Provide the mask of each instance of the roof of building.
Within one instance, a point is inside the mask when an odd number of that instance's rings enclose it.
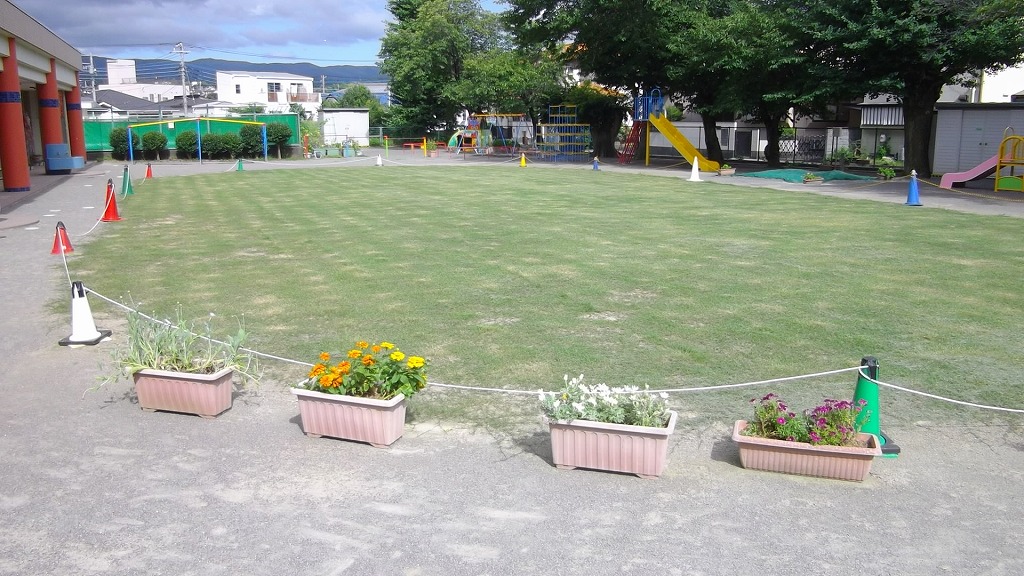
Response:
[[[295,80],[304,80],[312,82],[313,78],[312,77],[280,72],[263,72],[241,71],[218,71],[218,74],[225,74],[239,76],[245,75],[260,78],[284,79]]]
[[[125,111],[128,110],[143,110],[150,109],[153,102],[114,90],[97,90],[95,93],[95,101],[100,104],[103,104],[117,110]]]

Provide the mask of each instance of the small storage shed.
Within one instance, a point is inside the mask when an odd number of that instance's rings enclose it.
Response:
[[[936,103],[936,125],[934,131],[932,169],[935,174],[966,171],[997,155],[1000,144],[1005,135],[1024,135],[1024,102],[988,103],[958,103]]]

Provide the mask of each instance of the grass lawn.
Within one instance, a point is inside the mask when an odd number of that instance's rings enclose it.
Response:
[[[149,180],[119,205],[122,218],[71,260],[72,276],[106,297],[135,299],[142,311],[167,317],[180,301],[188,315],[243,316],[256,350],[311,362],[320,350],[343,351],[355,340],[392,340],[407,352],[430,358],[430,381],[520,389],[557,388],[564,373],[585,373],[589,381],[666,388],[736,383],[855,366],[865,354],[879,358],[881,380],[963,400],[1023,408],[1021,351],[1024,347],[1024,249],[1021,220],[709,183],[698,184],[662,176],[556,169],[464,166],[460,167],[373,167],[239,172]],[[855,374],[728,392],[675,395],[673,402],[688,417],[727,420],[748,416],[748,398],[775,390],[802,407],[826,396],[852,396]],[[536,411],[531,398],[498,401],[494,395],[429,391],[413,399],[418,417],[487,420]],[[986,420],[1004,417],[883,390],[883,423],[928,420]],[[300,366],[276,365],[272,386],[303,378]],[[115,311],[92,303],[98,315]]]

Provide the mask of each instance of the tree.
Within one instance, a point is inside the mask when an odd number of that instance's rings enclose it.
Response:
[[[476,112],[525,113],[535,127],[539,120],[541,110],[550,102],[560,100],[564,91],[564,79],[561,65],[553,59],[546,56],[536,49],[529,51],[514,51],[503,49],[495,49],[472,55],[467,59],[463,78],[453,86],[453,97],[464,104],[468,109]]]
[[[626,116],[626,95],[615,91],[606,89],[593,83],[587,83],[568,90],[566,100],[577,105],[577,116],[581,122],[590,124],[595,156],[603,157],[616,157],[615,140]]]
[[[261,114],[265,113],[266,107],[263,105],[257,103],[254,103],[243,106],[230,108],[229,112],[239,115],[246,115]]]
[[[292,130],[287,124],[279,122],[271,122],[266,125],[266,131],[268,144],[273,144],[276,148],[278,160],[282,158],[282,150],[292,136]]]
[[[392,95],[402,109],[391,111],[395,119],[407,123],[420,133],[436,128],[448,129],[454,124],[456,115],[464,107],[455,97],[457,91],[451,87],[463,78],[466,59],[471,54],[501,46],[503,41],[497,17],[484,11],[476,0],[391,0],[388,7],[399,20],[388,23],[385,35],[382,39],[380,71],[391,78]]]
[[[239,129],[240,145],[238,151],[238,155],[249,158],[262,157],[264,153],[263,142],[263,131],[261,125],[251,124],[245,124]]]
[[[906,139],[905,166],[925,176],[931,175],[930,153],[934,107],[944,85],[957,83],[981,70],[993,71],[1024,61],[1024,16],[1018,0],[925,0],[881,2],[866,2],[862,0],[761,0],[765,3],[788,8],[792,20],[799,22],[803,41],[802,49],[817,66],[811,73],[821,81],[819,91],[833,96],[893,93],[902,102]]]
[[[338,103],[338,107],[347,108],[368,108],[373,104],[379,102],[366,86],[359,84],[355,84],[346,89]]]

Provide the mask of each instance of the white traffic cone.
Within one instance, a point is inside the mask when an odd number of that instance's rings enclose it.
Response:
[[[376,166],[383,166],[383,164],[381,156],[378,153],[376,160]]]
[[[699,170],[699,164],[697,155],[693,160],[692,165],[691,176],[688,181],[693,182],[704,182],[700,179]]]
[[[97,330],[92,315],[83,284],[79,280],[72,283],[72,301],[71,305],[72,319],[72,335],[59,341],[60,346],[78,347],[88,345],[95,345],[110,338],[112,330]]]

